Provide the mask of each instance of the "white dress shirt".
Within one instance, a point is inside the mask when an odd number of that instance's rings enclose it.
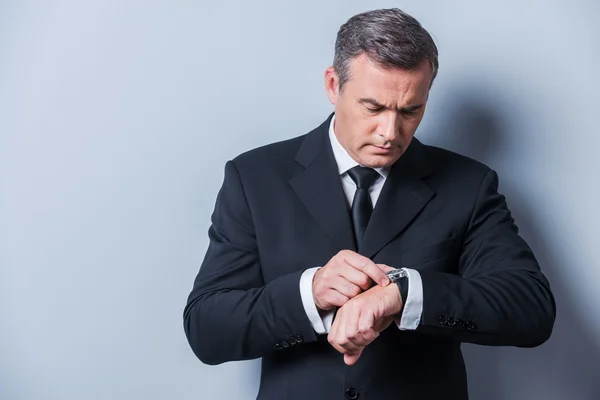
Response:
[[[321,334],[327,334],[331,329],[335,309],[320,312],[315,305],[312,290],[312,284],[315,273],[320,267],[308,268],[301,276],[300,283],[300,293],[304,309],[316,333]],[[400,330],[415,330],[420,322],[423,306],[423,293],[421,277],[418,271],[404,268],[408,275],[408,294],[401,318],[394,321]],[[357,186],[346,172],[352,168],[359,165],[347,152],[338,141],[334,131],[335,114],[331,121],[329,129],[329,136],[335,159],[337,164],[344,193],[350,209]],[[374,208],[375,206],[388,174],[390,168],[374,168],[380,175],[373,185],[368,189]]]

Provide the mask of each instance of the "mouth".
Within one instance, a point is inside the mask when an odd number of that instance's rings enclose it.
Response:
[[[373,145],[374,149],[375,147],[375,152],[380,153],[388,153],[392,151],[393,150],[393,146],[390,145],[386,146],[379,146]]]

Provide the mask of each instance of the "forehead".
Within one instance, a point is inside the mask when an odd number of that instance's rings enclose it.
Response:
[[[400,106],[416,102],[425,102],[427,98],[432,77],[432,69],[427,59],[424,59],[416,69],[410,70],[404,70],[393,68],[385,69],[377,65],[367,57],[364,54],[353,59],[350,64],[350,79],[346,84],[354,96],[372,98],[384,104],[394,105],[390,103],[401,103]]]

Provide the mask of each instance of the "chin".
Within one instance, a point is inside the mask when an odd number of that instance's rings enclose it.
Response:
[[[373,168],[383,168],[390,167],[399,159],[398,155],[370,155],[363,158],[363,165]]]
[[[361,163],[366,166],[373,168],[383,168],[390,167],[399,159],[403,152],[399,148],[395,148],[392,152],[385,154],[387,153],[372,152],[365,154],[361,157],[362,162]]]

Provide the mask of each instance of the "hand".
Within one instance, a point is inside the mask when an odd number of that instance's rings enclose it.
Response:
[[[338,310],[330,332],[327,339],[333,347],[344,355],[344,362],[348,365],[353,365],[357,361],[365,347],[376,339],[382,331],[390,325],[396,315],[402,311],[403,303],[398,286],[394,284],[386,287],[374,287],[350,300]]]
[[[371,286],[373,281],[382,286],[389,285],[389,280],[385,273],[389,267],[374,263],[368,258],[349,250],[343,250],[333,257],[324,267],[319,269],[315,274],[312,284],[313,299],[318,309],[325,310],[329,310],[343,305],[350,299],[356,296],[364,290],[368,290]]]

